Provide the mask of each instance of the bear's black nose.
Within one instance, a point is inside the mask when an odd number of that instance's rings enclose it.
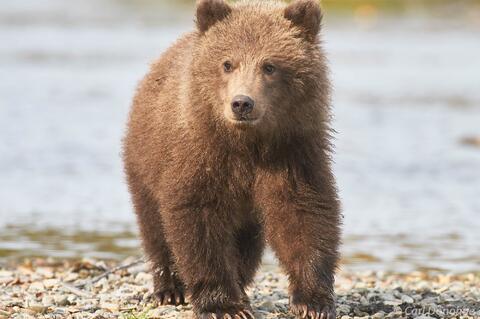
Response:
[[[250,97],[243,95],[238,95],[233,98],[231,106],[234,114],[239,117],[243,117],[248,114],[253,110],[254,105],[254,101]]]

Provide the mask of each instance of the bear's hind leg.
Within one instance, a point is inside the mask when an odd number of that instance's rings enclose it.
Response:
[[[148,190],[143,187],[139,181],[132,176],[129,176],[129,184],[140,230],[143,247],[146,254],[151,265],[154,284],[154,295],[162,305],[176,305],[185,304],[185,288],[183,283],[178,276],[175,269],[171,251],[165,240],[164,229],[159,210],[159,206]]]

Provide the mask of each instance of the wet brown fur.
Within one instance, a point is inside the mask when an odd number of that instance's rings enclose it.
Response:
[[[249,317],[250,308],[245,289],[253,280],[266,241],[271,245],[290,280],[291,307],[295,314],[309,318],[331,317],[335,314],[333,284],[340,236],[339,203],[331,170],[329,122],[330,90],[325,60],[317,37],[321,17],[319,7],[314,0],[299,0],[287,7],[281,3],[261,1],[228,5],[220,0],[201,0],[197,7],[197,30],[182,37],[156,61],[140,85],[133,104],[124,145],[125,167],[145,251],[153,266],[155,292],[163,304],[182,304],[188,294],[198,318],[208,318],[211,314]],[[259,80],[266,113],[262,121],[254,127],[235,127],[224,118],[221,93],[228,80],[222,73],[221,65],[227,56],[252,70],[267,57],[275,60],[281,71],[274,81]]]

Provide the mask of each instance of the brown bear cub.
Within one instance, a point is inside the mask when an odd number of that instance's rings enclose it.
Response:
[[[252,282],[266,242],[272,247],[289,278],[290,308],[300,318],[335,318],[334,273],[337,264],[340,229],[340,210],[335,183],[331,168],[330,117],[330,88],[326,63],[318,38],[322,14],[318,3],[314,0],[297,0],[288,5],[270,1],[244,1],[229,5],[221,0],[201,0],[197,2],[196,30],[182,37],[154,63],[138,89],[130,116],[124,148],[125,167],[141,233],[144,249],[153,267],[155,293],[161,304],[184,304],[188,296],[197,318],[254,318],[245,289]]]

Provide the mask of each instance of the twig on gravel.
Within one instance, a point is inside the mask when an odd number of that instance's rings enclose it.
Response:
[[[72,285],[68,284],[64,282],[61,282],[61,285],[68,290],[74,294],[81,297],[87,298],[91,298],[92,296],[91,294]]]
[[[140,258],[128,264],[118,266],[106,271],[102,274],[95,277],[90,280],[76,285],[75,287],[78,288],[82,288],[88,285],[91,285],[97,282],[103,278],[107,277],[107,276],[120,270],[124,270],[142,263],[144,263],[144,258]]]

